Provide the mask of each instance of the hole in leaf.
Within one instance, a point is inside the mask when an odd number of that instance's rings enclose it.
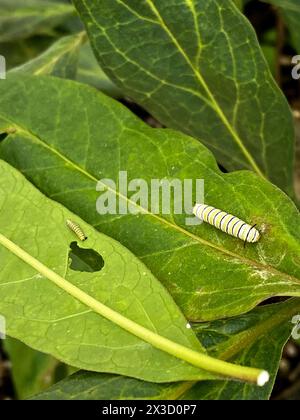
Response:
[[[4,141],[7,136],[11,134],[13,134],[17,131],[15,127],[11,126],[12,127],[8,127],[4,130],[6,131],[0,132],[0,142]]]
[[[70,245],[69,259],[70,263],[70,268],[75,271],[86,272],[96,272],[101,270],[104,266],[104,261],[102,257],[99,253],[92,249],[88,249],[80,248],[76,242],[72,242]]]
[[[219,163],[218,162],[218,166],[221,172],[225,173],[229,172]]]
[[[1,143],[4,139],[5,141],[5,138],[9,135],[6,133],[0,133],[0,141]]]

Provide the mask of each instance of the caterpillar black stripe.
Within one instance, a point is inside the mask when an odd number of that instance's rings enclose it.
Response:
[[[69,228],[70,230],[74,232],[81,241],[85,241],[87,238],[85,234],[81,228],[78,224],[68,219],[66,222],[66,224]]]
[[[237,217],[227,213],[226,212],[208,205],[200,204],[195,204],[193,211],[194,215],[205,222],[230,235],[240,239],[245,242],[253,243],[257,242],[260,238],[260,233],[255,227],[248,224]]]

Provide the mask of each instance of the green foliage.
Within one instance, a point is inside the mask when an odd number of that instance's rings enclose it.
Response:
[[[294,47],[299,54],[300,52],[300,33],[299,29],[300,15],[300,4],[299,0],[265,0],[274,5],[279,7],[279,9],[290,32],[292,40]]]
[[[34,58],[50,46],[54,39],[52,36],[48,36],[34,36],[27,39],[18,40],[13,42],[0,43],[0,51],[1,55],[5,57],[7,70],[11,69],[15,67],[23,64],[27,61],[31,60]]]
[[[30,0],[7,0],[0,0],[0,42],[4,42],[21,39],[28,37],[34,34],[41,33],[45,34],[51,32],[51,29],[64,21],[68,17],[72,16],[74,13],[73,5],[61,3],[55,3],[50,1]]]
[[[81,225],[90,239],[81,245],[82,248],[92,248],[104,257],[105,266],[101,271],[94,273],[73,271],[69,266],[68,257],[70,242],[73,238],[73,233],[66,228],[65,221],[77,217],[60,205],[46,198],[37,190],[18,172],[1,160],[0,168],[3,175],[0,182],[1,202],[0,226],[2,234],[16,243],[25,245],[26,251],[48,267],[53,267],[56,273],[64,276],[66,285],[60,285],[61,289],[49,281],[50,277],[36,272],[33,265],[27,265],[1,244],[0,249],[0,258],[7,262],[0,274],[0,286],[3,294],[0,303],[0,313],[6,317],[7,334],[40,351],[50,353],[59,359],[73,366],[95,371],[121,373],[146,380],[169,381],[210,378],[211,375],[161,352],[150,345],[96,314],[91,304],[82,304],[68,288],[67,283],[71,283],[79,289],[143,326],[180,344],[199,351],[203,350],[192,330],[186,327],[186,321],[168,294],[146,267],[125,248],[110,238],[97,232],[82,221]],[[11,207],[15,209],[14,218],[7,220]],[[15,225],[17,220],[20,227],[17,231]],[[143,360],[152,360],[146,365]]]
[[[269,399],[283,347],[293,328],[292,317],[300,313],[300,233],[299,212],[286,193],[293,199],[294,134],[291,113],[282,93],[274,81],[263,54],[274,74],[276,28],[271,28],[260,47],[252,27],[242,14],[246,0],[172,0],[165,2],[158,0],[73,0],[74,6],[67,0],[0,0],[0,54],[5,56],[9,72],[6,80],[0,80],[0,159],[0,255],[0,315],[6,316],[9,338],[5,343],[5,350],[11,360],[14,386],[18,398],[47,399],[214,399]],[[205,202],[225,210],[253,224],[261,231],[261,239],[256,245],[246,245],[208,225],[186,226],[186,214],[152,214],[130,191],[126,198],[118,183],[118,172],[127,170],[128,180],[141,178],[150,184],[151,180],[205,179]],[[268,370],[272,379],[265,387],[224,379],[204,366],[196,367],[179,352],[176,342],[203,361],[209,354],[220,367],[234,369],[232,376],[241,378],[246,366]],[[137,214],[99,214],[96,210],[98,180],[103,178],[114,179],[117,186],[109,192]],[[289,29],[294,48],[299,51],[299,0],[269,0],[277,7]],[[141,106],[168,128],[154,129],[149,127],[125,107],[99,91],[115,98],[126,98]],[[66,218],[79,221],[89,239],[81,243],[65,225]],[[256,308],[259,303],[273,296],[296,296],[289,300]],[[168,351],[160,346],[164,336],[172,340]],[[121,326],[109,308],[124,316]],[[15,256],[22,247],[26,252],[23,261]],[[2,246],[9,238],[13,241],[10,250]],[[139,335],[141,325],[146,327],[146,336]],[[219,164],[228,171],[243,170],[229,173],[220,172]],[[186,318],[195,322],[188,328]],[[67,377],[79,368],[84,370]],[[42,262],[42,271],[35,271]]]
[[[79,372],[67,378],[34,398],[54,400],[61,399],[91,399],[95,400],[108,399],[169,399],[191,399],[208,400],[221,399],[240,400],[266,399],[269,397],[281,354],[282,347],[289,336],[291,329],[290,320],[294,314],[299,312],[300,304],[298,300],[290,300],[289,302],[258,308],[247,314],[225,321],[215,321],[204,325],[194,326],[199,339],[204,343],[209,351],[213,351],[215,355],[224,356],[224,350],[226,346],[226,357],[229,357],[237,363],[249,363],[258,365],[262,364],[270,370],[272,379],[267,387],[259,388],[252,385],[226,381],[204,381],[200,383],[186,382],[163,384],[144,382],[130,378],[113,375],[97,374],[86,372]]]
[[[39,75],[44,74],[50,74],[59,77],[74,79],[77,77],[77,70],[80,47],[85,40],[85,32],[67,36],[61,38],[42,54],[20,66],[12,69],[10,73],[20,72],[18,73]]]
[[[235,315],[249,310],[263,300],[276,295],[300,295],[300,263],[299,258],[300,216],[292,202],[282,193],[268,182],[250,172],[221,173],[211,153],[197,141],[177,132],[150,128],[140,121],[121,105],[86,86],[58,79],[19,76],[10,78],[0,86],[0,127],[4,133],[12,127],[16,130],[1,143],[0,156],[22,171],[39,188],[49,196],[67,206],[96,228],[123,243],[150,268],[153,273],[168,289],[190,320],[206,320]],[[206,202],[258,225],[265,232],[257,245],[250,245],[245,248],[242,242],[223,233],[208,225],[185,226],[186,214],[159,215],[150,213],[117,215],[111,214],[101,215],[97,213],[95,204],[100,194],[96,190],[97,181],[101,178],[111,178],[117,181],[118,171],[128,169],[128,179],[142,178],[150,184],[151,179],[205,179]],[[140,204],[126,198],[117,190],[116,197],[140,211]],[[87,141],[87,145],[83,147],[82,140]]]
[[[168,2],[153,0],[140,1],[74,0],[75,5],[84,22],[99,62],[104,70],[126,94],[144,107],[160,121],[169,127],[176,128],[197,138],[211,149],[220,163],[228,170],[248,168],[266,177],[292,195],[294,140],[291,113],[283,96],[273,80],[260,49],[253,29],[231,1],[202,0],[194,1],[173,0]]]
[[[56,372],[59,367],[58,361],[50,355],[46,355],[36,351],[20,342],[12,338],[8,338],[3,342],[5,351],[9,356],[12,366],[13,380],[16,394],[18,398],[23,399],[27,398],[51,386],[54,382],[63,378],[63,376],[56,376]]]

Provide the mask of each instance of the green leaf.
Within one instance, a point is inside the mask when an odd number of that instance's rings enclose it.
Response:
[[[215,321],[209,324],[196,326],[195,331],[209,352],[221,358],[243,364],[260,366],[262,362],[271,375],[271,381],[264,387],[259,389],[247,384],[240,384],[236,382],[222,381],[199,382],[183,395],[182,399],[239,400],[264,400],[270,397],[277,373],[283,348],[290,336],[293,326],[292,317],[300,312],[300,299],[290,299],[289,301],[257,308],[251,312],[236,318],[220,321]]]
[[[89,84],[95,87],[111,97],[119,98],[123,96],[121,91],[106,75],[100,67],[94,55],[89,43],[86,43],[81,49],[80,53],[79,60],[77,75],[77,80],[83,83]]]
[[[4,83],[0,83],[0,131],[11,133],[1,142],[0,156],[22,171],[38,188],[54,199],[61,202],[99,230],[118,240],[144,262],[152,272],[168,289],[188,318],[194,320],[207,320],[227,317],[248,311],[262,301],[272,296],[300,296],[300,218],[298,210],[285,194],[265,180],[248,171],[225,174],[220,172],[211,153],[196,140],[171,130],[151,128],[137,118],[127,109],[112,99],[89,87],[71,81],[50,77],[10,76]],[[242,241],[225,234],[206,224],[195,226],[186,226],[186,214],[152,214],[149,209],[144,210],[130,198],[133,193],[126,198],[118,189],[114,192],[122,204],[128,204],[144,214],[113,214],[99,215],[96,210],[96,203],[101,193],[96,191],[98,180],[104,178],[112,178],[118,186],[118,174],[120,170],[127,170],[128,180],[143,179],[151,186],[151,179],[205,179],[205,202],[236,215],[251,224],[257,223],[262,232],[262,238],[258,244],[245,247]]]
[[[26,62],[34,58],[41,53],[51,45],[53,41],[53,38],[49,36],[34,36],[27,39],[4,43],[0,43],[0,54],[5,57],[6,61],[6,65],[7,71]]]
[[[3,157],[22,170],[41,189],[54,198],[77,210],[81,216],[106,233],[120,240],[144,261],[173,294],[191,319],[211,319],[244,312],[262,300],[273,295],[299,294],[299,214],[291,202],[282,194],[268,183],[247,172],[224,175],[218,170],[210,153],[197,142],[178,133],[148,128],[145,124],[137,120],[127,109],[93,90],[74,83],[50,78],[14,78],[0,85],[2,127],[5,132],[5,127],[13,125],[17,131],[2,142],[1,152]],[[184,225],[186,215],[163,216],[150,214],[117,216],[96,214],[95,204],[99,195],[96,191],[96,185],[99,177],[111,177],[117,181],[117,171],[128,169],[128,179],[142,178],[150,182],[152,178],[206,179],[206,201],[254,223],[265,226],[266,233],[258,245],[244,248],[242,243],[206,225],[191,228]],[[89,138],[90,143],[89,150],[82,155],[82,138]],[[136,235],[137,230],[144,235]],[[54,118],[48,118],[49,112]]]
[[[42,352],[51,354],[58,359],[72,366],[94,371],[118,373],[146,380],[159,382],[216,378],[211,372],[259,384],[262,370],[238,366],[212,358],[207,355],[171,297],[146,267],[123,246],[110,238],[98,232],[57,203],[46,198],[25,179],[20,173],[3,161],[0,161],[1,178],[0,183],[0,256],[3,266],[0,276],[0,313],[5,317],[7,334]],[[104,267],[95,273],[72,271],[69,262],[69,246],[75,235],[65,224],[68,219],[77,220],[89,238],[80,245],[82,249],[92,249],[103,256]],[[14,208],[14,218],[8,217]]]
[[[299,29],[300,15],[300,5],[299,0],[263,0],[265,1],[279,7],[279,9],[284,18],[285,22],[286,23],[291,34],[292,40],[295,48],[298,53],[300,53],[300,33]]]
[[[70,400],[79,399],[83,400],[144,399],[162,400],[187,399],[209,400],[224,399],[260,400],[269,398],[270,393],[276,374],[283,346],[291,332],[291,320],[294,314],[298,313],[300,309],[300,300],[291,300],[284,303],[260,307],[245,315],[223,321],[217,321],[204,325],[194,326],[200,340],[216,353],[224,354],[223,346],[228,348],[227,358],[231,355],[231,359],[238,363],[247,362],[253,365],[266,364],[271,372],[271,380],[269,385],[261,388],[235,382],[221,381],[206,381],[199,383],[184,382],[178,383],[161,384],[144,382],[135,379],[113,375],[99,374],[88,372],[79,372],[54,385],[47,390],[32,398],[36,400]]]
[[[64,37],[52,44],[50,48],[40,55],[32,60],[18,67],[11,70],[12,73],[19,72],[37,75],[44,74],[51,74],[60,77],[74,79],[76,78],[79,53],[81,45],[85,40],[85,32]]]
[[[12,366],[12,376],[15,390],[19,399],[24,399],[43,391],[55,382],[55,379],[59,380],[55,375],[59,362],[51,356],[36,351],[25,345],[19,341],[11,338],[7,338],[3,342],[5,351],[8,355]]]
[[[74,9],[71,4],[58,3],[54,3],[50,1],[26,0],[26,4],[24,4],[24,0],[0,0],[0,42],[5,42],[25,38],[38,33],[47,33],[52,28],[74,14]]]
[[[19,72],[38,75],[43,74],[51,74],[58,77],[74,79],[93,86],[105,93],[113,97],[120,98],[122,95],[121,91],[113,82],[112,83],[99,66],[89,43],[86,43],[86,33],[82,32],[76,34],[63,37],[58,39],[50,45],[50,47],[39,55],[32,58],[28,61],[26,54],[22,60],[21,65],[13,66],[15,59],[8,58],[9,67],[13,67],[11,73]],[[2,53],[8,59],[7,52],[16,49],[16,44],[12,45],[9,44]],[[19,58],[18,54],[22,52],[22,48],[15,51]],[[28,48],[24,48],[24,52],[28,52]],[[22,45],[27,42],[28,41],[22,41]],[[20,64],[18,60],[16,64]],[[0,53],[2,51],[0,46]]]
[[[231,1],[198,0],[163,2],[156,0],[73,0],[74,4],[86,26],[92,45],[101,66],[111,79],[129,96],[145,108],[161,122],[169,127],[178,129],[197,138],[214,152],[217,159],[227,170],[250,169],[267,177],[274,183],[292,195],[294,146],[294,137],[291,113],[286,100],[273,79],[259,46],[254,30],[251,25]]]

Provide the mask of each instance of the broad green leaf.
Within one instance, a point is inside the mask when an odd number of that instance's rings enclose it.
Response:
[[[36,351],[25,345],[19,341],[11,338],[7,338],[3,342],[5,351],[9,357],[11,364],[11,369],[15,391],[19,399],[24,399],[43,391],[63,376],[56,377],[56,370],[58,367],[59,362],[51,356]]]
[[[52,28],[74,14],[74,9],[71,4],[58,3],[54,3],[50,1],[29,0],[23,1],[25,0],[0,0],[0,42],[6,42],[19,39],[22,39],[38,33],[47,33]]]
[[[50,400],[73,399],[91,400],[136,399],[170,400],[179,399],[231,399],[253,400],[258,399],[268,399],[277,370],[283,346],[291,332],[291,320],[294,314],[298,313],[300,309],[300,299],[287,302],[258,308],[247,314],[224,321],[216,321],[206,325],[195,326],[199,338],[209,349],[213,349],[216,354],[224,354],[223,346],[227,346],[227,356],[237,363],[246,362],[256,366],[262,362],[268,366],[272,379],[269,385],[261,388],[235,382],[217,381],[205,381],[201,383],[182,382],[165,384],[149,383],[130,378],[113,375],[99,374],[88,372],[79,372],[67,378],[31,399],[46,399]]]
[[[100,67],[96,59],[89,43],[86,43],[81,49],[79,59],[77,75],[77,80],[83,83],[89,84],[95,87],[111,97],[119,98],[123,96],[121,91],[106,75]]]
[[[0,258],[2,269],[0,273],[0,314],[5,317],[7,334],[42,352],[47,353],[72,366],[86,370],[117,373],[145,380],[159,382],[216,378],[207,369],[227,377],[231,376],[251,381],[258,380],[261,370],[237,366],[208,357],[200,343],[169,294],[144,265],[119,243],[95,230],[59,204],[48,199],[29,183],[20,173],[5,162],[0,160]],[[101,255],[105,266],[98,272],[80,272],[72,270],[69,261],[70,243],[74,242],[74,234],[66,226],[66,219],[77,220],[89,239],[80,244],[82,250],[93,250]]]
[[[300,33],[299,29],[300,15],[300,4],[299,0],[264,0],[267,2],[279,7],[279,9],[282,14],[290,32],[294,46],[297,52],[300,53]]]
[[[157,0],[73,0],[74,4],[86,26],[91,42],[101,67],[122,90],[168,127],[179,129],[197,138],[214,152],[217,159],[227,170],[250,169],[268,178],[292,196],[294,145],[294,136],[291,113],[286,100],[273,79],[261,51],[253,27],[231,1],[199,0],[175,0],[164,2]]]
[[[0,132],[11,133],[1,142],[0,156],[19,169],[41,190],[54,199],[61,202],[99,230],[118,240],[143,261],[157,278],[165,285],[190,320],[208,320],[226,317],[246,312],[262,301],[272,296],[300,295],[300,233],[299,212],[287,196],[268,182],[248,171],[224,174],[219,170],[211,153],[196,140],[171,130],[155,129],[149,127],[116,101],[89,87],[71,81],[49,77],[12,76],[0,84]],[[104,178],[113,178],[118,186],[118,174],[120,170],[127,171],[128,180],[143,179],[150,185],[152,179],[205,179],[205,202],[234,214],[251,224],[257,223],[262,232],[262,239],[256,244],[245,247],[242,241],[229,236],[206,224],[195,226],[186,226],[186,214],[152,214],[149,209],[144,210],[131,199],[132,192],[127,197],[117,189],[113,193],[123,205],[131,204],[133,210],[143,212],[139,214],[113,214],[99,215],[96,210],[96,203],[101,193],[96,191],[98,180]]]
[[[59,39],[48,49],[44,53],[30,61],[10,71],[14,73],[16,72],[27,73],[36,75],[45,74],[51,74],[60,77],[74,79],[76,78],[79,53],[81,45],[85,40],[85,33],[79,33],[79,34],[67,36]]]

